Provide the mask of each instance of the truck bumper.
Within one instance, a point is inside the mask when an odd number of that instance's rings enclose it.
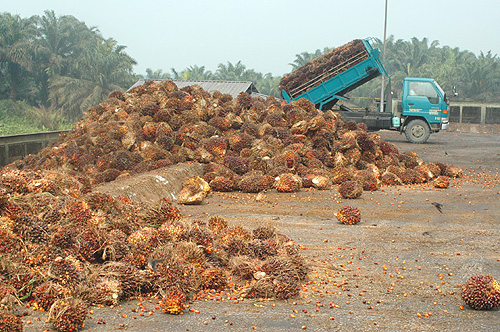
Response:
[[[441,130],[448,130],[449,128],[449,122],[447,119],[445,122],[444,120],[441,124]]]

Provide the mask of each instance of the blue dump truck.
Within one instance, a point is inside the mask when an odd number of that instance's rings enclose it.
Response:
[[[369,130],[389,129],[404,132],[407,140],[413,143],[425,143],[431,134],[448,129],[449,123],[449,101],[445,93],[435,80],[427,78],[405,78],[402,85],[401,107],[392,107],[392,101],[391,94],[388,94],[386,108],[387,112],[351,111],[343,107],[339,111],[344,122],[351,121],[365,123]],[[281,92],[284,99],[288,102],[302,98],[305,98],[314,103],[318,109],[325,110],[331,109],[340,100],[346,100],[345,94],[365,83],[381,75],[389,76],[382,59],[382,52],[375,46],[373,38],[361,39],[363,45],[356,52],[320,74],[308,79],[291,89],[282,88]]]

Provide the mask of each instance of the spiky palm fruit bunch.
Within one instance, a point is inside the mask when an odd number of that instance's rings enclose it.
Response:
[[[132,169],[138,164],[142,161],[142,157],[138,152],[134,152],[123,150],[121,150],[116,153],[112,162],[110,165],[110,167],[118,169],[119,171],[130,170]]]
[[[189,232],[188,237],[191,241],[203,247],[205,251],[210,252],[212,248],[214,239],[212,234],[208,229],[204,227],[199,227],[197,226],[192,228]]]
[[[343,155],[349,165],[356,165],[361,159],[361,153],[360,149],[356,148],[352,148],[345,151],[344,151]]]
[[[36,287],[33,291],[33,297],[39,307],[43,308],[44,310],[48,311],[54,302],[59,299],[63,299],[70,296],[70,289],[61,285],[57,283],[50,282],[46,282]]]
[[[17,219],[16,218],[22,214],[22,209],[16,204],[10,201],[9,200],[9,196],[5,193],[0,200],[0,216],[7,217],[13,220]]]
[[[249,109],[252,105],[253,101],[253,99],[250,94],[249,94],[245,92],[240,92],[236,99],[236,106],[241,110]]]
[[[50,265],[47,273],[50,278],[61,285],[70,288],[74,287],[86,279],[85,269],[82,262],[72,256],[68,256],[64,259],[60,256],[55,258],[55,259]]]
[[[50,240],[49,241],[49,245],[58,248],[63,249],[67,249],[73,246],[75,242],[77,234],[76,228],[58,227],[52,231]]]
[[[77,253],[77,256],[85,260],[90,262],[94,262],[102,256],[102,250],[106,243],[106,239],[105,235],[100,232],[97,227],[88,227],[82,230],[78,235],[76,239],[76,246],[75,244],[71,251]]]
[[[381,175],[381,179],[380,179],[383,184],[389,186],[393,186],[402,185],[403,183],[399,177],[395,174],[389,171],[386,171]]]
[[[241,132],[249,135],[255,138],[260,136],[259,133],[259,128],[256,122],[252,121],[246,121],[248,122],[244,122],[240,128],[240,130]]]
[[[374,191],[378,189],[379,187],[379,181],[376,174],[373,172],[369,170],[363,170],[355,173],[354,178],[357,181],[361,182],[363,186],[363,190],[368,191]]]
[[[208,123],[212,126],[218,129],[223,132],[228,130],[231,126],[231,121],[229,118],[220,116],[215,116],[210,119]]]
[[[71,297],[69,298],[55,301],[52,306],[49,313],[49,320],[57,331],[63,332],[72,331],[78,331],[84,326],[84,322],[86,318],[88,312],[87,307],[83,301]]]
[[[212,191],[225,192],[229,192],[234,190],[235,184],[233,179],[222,176],[215,176],[209,183],[209,185]]]
[[[399,159],[407,168],[411,168],[412,169],[419,165],[423,162],[415,152],[408,151],[399,155]]]
[[[114,181],[121,173],[122,172],[117,169],[112,168],[106,170],[102,172],[97,173],[93,178],[92,181],[93,184],[97,184],[109,182]]]
[[[219,216],[210,216],[208,220],[208,227],[212,232],[216,234],[221,232],[225,230],[228,226],[227,222],[223,217]]]
[[[342,198],[347,199],[353,199],[358,198],[362,195],[363,191],[363,184],[358,181],[345,181],[340,184],[338,188],[338,191]]]
[[[154,285],[159,289],[164,289],[175,288],[179,289],[182,293],[187,294],[196,290],[199,289],[201,274],[201,269],[180,260],[160,261],[156,266],[156,271],[154,271],[153,280]]]
[[[254,239],[248,243],[248,247],[252,250],[251,255],[252,256],[260,259],[263,260],[271,256],[273,256],[277,255],[277,243],[271,240],[266,240]]]
[[[19,252],[21,250],[22,246],[21,238],[9,229],[0,228],[0,252],[7,254],[15,254]]]
[[[113,90],[108,96],[108,98],[115,98],[122,101],[125,101],[125,97],[123,93],[124,92],[122,92],[118,90]]]
[[[229,238],[231,239],[224,238],[225,243],[224,241],[223,247],[227,253],[231,256],[244,255],[251,254],[252,250],[247,244],[247,242],[239,238]]]
[[[251,280],[255,272],[259,271],[262,263],[259,259],[254,258],[244,255],[236,255],[238,256],[231,257],[228,262],[228,267],[230,274],[238,277],[244,280]]]
[[[359,209],[355,207],[349,206],[343,206],[336,214],[336,216],[337,220],[344,224],[349,225],[353,225],[359,223],[361,220],[361,215]]]
[[[275,237],[276,235],[276,231],[274,227],[264,226],[262,226],[257,228],[252,231],[253,236],[255,239],[264,240],[271,239]]]
[[[438,176],[432,183],[435,188],[448,188],[450,183],[450,178],[446,176]]]
[[[353,175],[350,169],[349,169],[345,167],[336,167],[331,170],[331,177],[330,175],[333,184],[340,184],[344,182],[349,181],[352,179]]]
[[[70,221],[74,222],[79,225],[85,225],[89,221],[92,216],[89,206],[85,201],[81,200],[70,200],[63,208],[63,210],[68,217],[69,217]]]
[[[265,175],[260,175],[246,175],[241,178],[237,185],[240,190],[247,193],[257,193],[271,188],[273,183],[270,177]]]
[[[312,180],[316,177],[316,175],[311,173],[308,173],[301,175],[302,184],[304,188],[309,188],[313,186]],[[297,173],[300,174],[300,172]]]
[[[165,242],[177,242],[186,237],[186,229],[182,224],[174,223],[163,223],[158,229],[158,237],[160,241]]]
[[[106,278],[114,279],[120,282],[120,284],[122,295],[125,299],[138,294],[144,279],[144,271],[141,271],[134,266],[128,263],[124,262],[108,262],[101,267],[100,276]]]
[[[273,186],[277,191],[282,192],[295,192],[299,191],[302,186],[302,182],[300,177],[297,175],[290,173],[283,173],[276,178],[274,183]]]
[[[203,270],[201,274],[201,285],[202,289],[209,290],[214,290],[218,291],[222,290],[227,286],[227,282],[228,278],[224,271],[218,267],[208,267]]]
[[[296,265],[292,261],[288,255],[280,255],[271,257],[264,262],[261,267],[260,270],[264,272],[269,276],[274,276],[285,275],[291,277],[295,279],[300,280],[300,274]]]
[[[283,300],[295,297],[299,295],[300,288],[300,284],[298,280],[291,276],[285,274],[281,274],[274,278],[273,282],[274,286],[274,294],[276,299]]]
[[[322,175],[315,175],[312,179],[312,186],[318,189],[323,190],[324,190],[330,187],[331,186],[331,182],[329,177]]]
[[[207,142],[204,147],[205,147],[207,151],[213,155],[216,160],[219,160],[223,158],[227,151],[228,147],[228,143],[227,143],[226,139],[225,139],[221,137],[213,136]]]
[[[229,137],[228,142],[229,140],[229,145],[232,150],[238,152],[246,148],[251,148],[254,137],[244,132],[239,132]]]
[[[186,297],[182,292],[174,288],[172,288],[165,291],[160,291],[162,297],[159,303],[160,309],[161,307],[162,312],[170,314],[175,315],[183,314],[183,311],[186,307]]]
[[[146,218],[147,223],[153,227],[158,227],[167,222],[171,222],[179,220],[182,218],[180,211],[177,207],[173,206],[168,198],[161,198],[156,204],[152,205],[146,213],[145,220]]]
[[[115,198],[110,195],[105,193],[96,192],[92,192],[85,195],[84,198],[85,201],[92,210],[100,210],[106,213],[117,213],[120,208],[119,204]]]
[[[423,164],[415,167],[414,170],[418,171],[423,179],[424,182],[427,182],[433,178],[434,176],[433,172],[431,172],[427,165]]]
[[[458,178],[463,176],[463,170],[460,168],[454,165],[448,165],[445,170],[443,174],[451,178]]]
[[[8,194],[16,193],[20,194],[28,192],[28,182],[25,175],[18,170],[8,170],[2,173],[0,177],[0,187],[4,188]]]
[[[23,322],[20,317],[17,316],[7,310],[1,309],[0,312],[0,332],[23,332]]]
[[[150,257],[174,257],[181,261],[196,265],[201,266],[205,264],[207,260],[207,255],[203,248],[193,242],[189,241],[180,241],[173,245],[169,245],[157,248]]]
[[[419,170],[417,169],[406,168],[401,172],[401,176],[400,177],[404,184],[418,184],[423,183],[425,182],[427,178],[425,174]]]
[[[98,277],[93,286],[92,293],[93,302],[100,304],[111,305],[116,305],[121,297],[123,293],[122,287],[120,281],[114,278],[106,277]]]
[[[223,160],[223,165],[227,167],[237,174],[242,175],[246,173],[248,169],[248,165],[249,161],[250,160],[242,158],[238,156],[232,156],[226,155]]]
[[[469,278],[462,288],[462,298],[467,305],[476,310],[488,310],[500,306],[500,284],[490,275],[477,275]]]
[[[214,161],[214,156],[203,147],[199,147],[194,150],[194,160],[200,163],[206,164],[210,163]]]
[[[140,252],[147,252],[153,249],[157,245],[158,239],[158,230],[152,227],[143,227],[143,228],[135,231],[128,236],[127,241],[132,248]]]
[[[265,118],[265,121],[269,124],[274,128],[285,126],[287,123],[283,116],[283,112],[279,111],[268,114]]]
[[[312,102],[307,99],[303,98],[300,99],[293,102],[292,103],[297,107],[308,113],[317,111],[315,106]]]
[[[33,273],[27,269],[20,267],[18,271],[9,271],[10,276],[6,283],[14,290],[18,298],[23,298],[27,300],[31,300],[32,296],[32,290],[40,284],[40,280],[35,277]]]

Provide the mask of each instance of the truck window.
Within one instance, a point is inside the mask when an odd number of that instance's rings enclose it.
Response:
[[[432,104],[437,104],[439,100],[437,92],[433,86],[430,82],[409,82],[409,95],[414,96],[422,96],[428,98],[429,102]]]

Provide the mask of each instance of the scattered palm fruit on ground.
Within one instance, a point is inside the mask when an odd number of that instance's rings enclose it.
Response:
[[[488,310],[500,306],[500,284],[490,275],[477,275],[469,278],[463,286],[462,293],[462,298],[467,305],[476,310]]]

